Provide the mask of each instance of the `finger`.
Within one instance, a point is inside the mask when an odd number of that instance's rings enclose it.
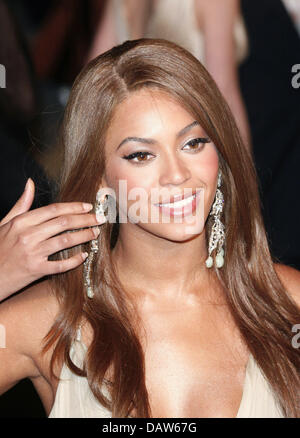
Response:
[[[35,186],[33,181],[30,177],[27,181],[23,194],[21,196],[12,208],[8,213],[2,220],[0,224],[3,225],[8,222],[15,217],[28,211],[30,208],[34,199],[35,190]]]
[[[71,214],[87,213],[89,211],[93,208],[93,205],[81,202],[69,202],[67,203],[55,203],[42,207],[32,210],[28,212],[24,215],[19,218],[20,224],[23,228],[28,226],[41,224],[47,221],[60,216]]]
[[[100,225],[106,222],[105,216],[102,216],[101,222],[98,222],[94,213],[89,214],[73,215],[69,215],[56,218],[47,222],[36,226],[32,235],[33,238],[35,235],[36,242],[42,242],[50,238],[67,230],[73,230]],[[62,235],[67,237],[70,233]]]
[[[65,260],[53,261],[49,261],[47,262],[46,275],[55,274],[64,272],[68,271],[77,267],[84,262],[88,254],[86,253],[80,253]]]
[[[87,229],[71,233],[65,233],[47,240],[39,246],[39,253],[43,256],[48,256],[57,252],[64,249],[70,248],[83,243],[96,239],[99,235],[100,231],[99,227],[95,227]]]

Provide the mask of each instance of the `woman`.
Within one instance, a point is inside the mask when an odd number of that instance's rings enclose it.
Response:
[[[42,400],[48,417],[212,417],[299,416],[299,352],[292,341],[292,329],[299,321],[299,271],[273,263],[264,231],[253,163],[241,140],[229,109],[212,79],[196,58],[184,49],[166,40],[140,39],[126,42],[99,56],[84,69],[75,82],[67,107],[61,137],[65,155],[57,201],[66,203],[79,199],[95,203],[97,216],[101,219],[106,192],[118,207],[117,223],[110,213],[100,228],[99,239],[93,240],[90,247],[79,245],[58,253],[53,259],[65,259],[88,248],[89,256],[84,265],[41,282],[0,305],[0,320],[7,330],[7,348],[0,351],[0,379],[2,393],[23,377],[30,377]],[[133,220],[135,193],[142,193],[138,209],[146,211],[145,220]],[[197,196],[196,201],[175,200],[188,190]],[[163,194],[153,202],[152,194],[158,188]],[[178,202],[170,206],[156,206],[171,201]],[[109,213],[113,210],[113,201],[109,206]],[[198,224],[198,214],[204,217]],[[157,219],[152,221],[152,211]]]

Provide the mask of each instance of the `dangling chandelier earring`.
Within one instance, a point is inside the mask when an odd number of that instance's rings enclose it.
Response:
[[[223,195],[219,187],[221,186],[222,178],[221,172],[219,170],[217,187],[214,203],[211,210],[210,215],[214,215],[214,220],[209,241],[209,255],[206,260],[206,264],[207,268],[211,268],[213,264],[213,259],[211,255],[213,250],[217,247],[217,254],[215,258],[215,263],[217,268],[221,268],[224,264],[224,251],[223,246],[225,238],[224,226],[220,219],[223,210],[224,200]]]
[[[92,299],[94,295],[93,288],[91,282],[91,269],[94,256],[98,251],[99,247],[98,246],[98,239],[91,240],[91,245],[90,252],[84,263],[84,283],[86,290],[87,296]],[[106,195],[104,200],[101,200],[100,197],[101,194],[99,190],[96,195],[95,212],[97,220],[100,220],[103,216],[108,206],[108,196]]]

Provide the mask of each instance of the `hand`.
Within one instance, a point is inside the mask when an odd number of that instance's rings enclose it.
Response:
[[[43,276],[67,271],[78,266],[86,259],[86,255],[80,253],[65,260],[49,261],[48,256],[64,249],[72,247],[96,238],[100,231],[98,225],[107,221],[103,216],[103,221],[97,222],[95,213],[88,213],[93,207],[89,203],[86,210],[83,202],[55,203],[29,211],[33,201],[35,189],[34,183],[29,177],[24,192],[14,206],[0,223],[0,301]],[[85,227],[92,227],[77,232],[58,234],[68,230],[72,230]]]

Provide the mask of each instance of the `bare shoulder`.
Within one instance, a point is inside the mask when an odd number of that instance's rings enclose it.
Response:
[[[30,356],[34,356],[40,349],[44,336],[47,334],[53,323],[59,310],[58,302],[51,288],[49,280],[45,280],[31,286],[7,299],[0,304],[0,323],[6,328],[6,335],[7,347],[11,346],[18,353]]]
[[[1,331],[0,366],[0,394],[5,392],[16,384],[22,379],[27,378],[37,381],[43,380],[48,366],[49,359],[49,355],[45,358],[42,354],[42,349],[44,345],[44,338],[50,329],[54,321],[59,310],[58,302],[51,290],[49,282],[45,280],[35,284],[12,296],[4,301],[0,305],[0,327]],[[49,394],[49,389],[40,383],[40,395]]]
[[[287,291],[296,303],[300,309],[300,271],[294,268],[284,264],[274,263],[273,265],[276,272],[283,285]]]

